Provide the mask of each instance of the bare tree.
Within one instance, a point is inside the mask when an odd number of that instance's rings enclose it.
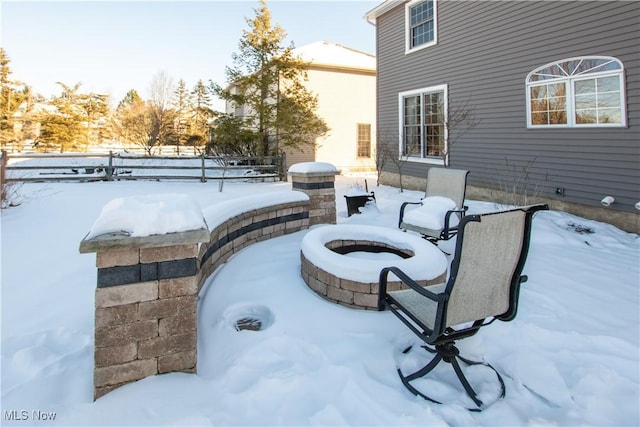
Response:
[[[449,167],[450,163],[450,153],[453,146],[461,137],[476,127],[480,122],[475,113],[475,107],[469,104],[469,99],[460,104],[449,103],[448,108],[448,113],[443,120],[446,133],[446,138],[442,139],[440,145],[440,155],[443,160],[444,168]],[[444,111],[444,107],[440,106],[440,111]]]
[[[548,181],[548,172],[543,176],[542,180],[534,178],[535,158],[527,161],[511,161],[505,156],[505,168],[497,171],[498,188],[505,194],[501,198],[504,203],[510,205],[527,205],[544,193],[544,182]]]
[[[387,160],[389,155],[387,146],[378,144],[375,149],[375,162],[377,174],[377,183],[376,187],[380,185],[380,178]]]
[[[22,197],[19,194],[19,190],[25,182],[11,181],[7,182],[6,177],[6,168],[8,159],[6,150],[0,150],[0,209],[3,209],[20,205]]]
[[[150,107],[153,123],[153,127],[151,135],[153,142],[151,145],[155,146],[170,143],[174,134],[173,129],[173,120],[174,113],[170,107],[174,88],[173,79],[164,71],[160,71],[153,76],[149,88],[149,98],[148,103]]]
[[[400,192],[404,192],[403,181],[403,169],[406,164],[414,155],[418,148],[414,145],[408,144],[402,150],[399,148],[397,152],[393,147],[399,147],[400,147],[399,141],[403,138],[395,132],[391,131],[383,131],[378,133],[377,142],[378,140],[378,145],[376,157],[376,164],[378,168],[379,156],[382,160],[382,165],[378,171],[378,177],[380,175],[386,159],[390,160],[396,167],[398,171]]]
[[[136,95],[131,100],[120,104],[112,118],[113,125],[115,132],[121,140],[129,144],[133,144],[143,148],[147,155],[151,155],[157,141],[152,135],[154,127],[153,118],[151,107]]]

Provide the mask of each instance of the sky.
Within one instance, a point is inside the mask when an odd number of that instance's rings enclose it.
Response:
[[[176,82],[182,78],[190,89],[201,79],[207,84],[210,79],[219,84],[226,84],[225,67],[232,64],[232,54],[237,51],[242,32],[248,28],[245,18],[252,18],[260,2],[243,0],[227,1],[208,0],[200,1],[32,1],[0,0],[1,45],[10,57],[11,78],[28,84],[34,91],[48,97],[61,94],[61,87],[55,82],[62,82],[71,87],[81,81],[80,93],[96,92],[109,94],[116,105],[130,89],[136,89],[142,97],[147,97],[149,85],[155,74],[163,70]],[[333,42],[369,53],[375,53],[375,28],[363,18],[364,14],[382,2],[366,0],[338,1],[313,0],[295,1],[270,0],[266,3],[272,14],[272,23],[280,25],[287,32],[286,45],[292,42],[298,47],[321,40]]]

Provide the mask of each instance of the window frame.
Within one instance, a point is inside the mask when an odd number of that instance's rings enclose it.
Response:
[[[437,44],[438,40],[438,18],[437,7],[438,0],[437,0],[413,0],[405,4],[405,54],[412,53]],[[433,40],[416,46],[412,46],[411,27],[411,9],[421,3],[429,2],[431,1],[433,5]]]
[[[425,126],[424,120],[425,114],[425,110],[424,95],[431,94],[439,92],[442,93],[443,105],[443,124],[444,152],[448,152],[448,144],[449,142],[447,125],[448,117],[448,84],[442,84],[413,90],[400,92],[398,95],[398,117],[399,123],[398,132],[399,130],[398,153],[399,159],[405,159],[412,162],[441,165],[446,164],[442,155],[434,156],[423,156],[425,149],[425,134],[424,130]],[[405,126],[404,119],[404,99],[410,97],[419,95],[421,100],[420,107],[420,156],[406,156],[403,151],[405,137],[404,130]]]
[[[356,126],[357,127],[356,132],[356,158],[371,158],[371,123],[357,123]],[[368,128],[367,129],[366,136],[369,138],[363,138],[363,132],[360,131],[364,127]],[[364,155],[361,155],[361,148],[365,148],[364,147],[366,143],[366,150],[368,154]]]
[[[536,68],[528,74],[525,81],[527,126],[528,129],[552,129],[575,128],[628,128],[626,97],[626,87],[623,63],[616,58],[607,56],[582,56],[563,59],[552,62]],[[619,82],[620,102],[619,110],[621,115],[621,123],[576,123],[576,82],[592,81],[607,77],[617,77]],[[533,124],[531,105],[531,89],[535,87],[545,87],[552,84],[556,85],[563,84],[565,89],[565,99],[566,123],[554,124]],[[539,74],[546,69],[566,63],[580,61],[580,63],[586,60],[600,60],[614,62],[618,65],[620,69],[600,71],[594,71],[588,70],[576,73],[577,67],[568,75],[555,77],[537,81],[531,81],[532,77]]]

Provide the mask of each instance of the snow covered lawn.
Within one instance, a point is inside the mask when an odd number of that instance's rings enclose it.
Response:
[[[538,213],[534,220],[532,244],[525,272],[530,278],[522,287],[518,317],[512,322],[496,322],[458,345],[465,356],[490,362],[505,377],[506,397],[481,413],[470,413],[461,406],[467,403],[457,382],[447,382],[452,372],[448,365],[420,385],[459,403],[436,406],[407,392],[396,373],[396,365],[409,371],[423,361],[421,352],[401,353],[404,348],[419,341],[390,313],[354,310],[328,303],[307,288],[300,276],[299,246],[306,231],[255,244],[235,256],[207,282],[200,296],[198,326],[198,375],[172,373],[149,378],[120,388],[92,403],[95,255],[80,255],[77,247],[109,200],[121,197],[174,193],[190,195],[202,209],[243,195],[290,190],[290,183],[227,183],[220,194],[216,183],[152,182],[101,182],[97,183],[25,184],[20,191],[29,197],[21,206],[2,211],[1,231],[2,387],[2,424],[10,425],[639,425],[640,239],[615,227],[554,211]],[[419,192],[400,193],[392,187],[374,187],[378,207],[367,207],[363,214],[347,218],[344,196],[357,179],[337,176],[338,223],[395,227],[401,202],[419,200]],[[241,313],[257,313],[265,319],[263,331],[236,331],[232,323]],[[471,213],[497,209],[492,203],[469,201]]]

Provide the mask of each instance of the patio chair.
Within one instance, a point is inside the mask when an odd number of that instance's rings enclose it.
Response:
[[[428,240],[435,243],[440,240],[450,240],[457,232],[457,225],[464,215],[468,208],[464,205],[467,178],[469,171],[465,170],[432,167],[428,170],[425,197],[419,202],[406,202],[401,205],[398,224],[399,228],[405,231],[411,230],[419,233]],[[407,210],[408,205],[422,205],[417,208]]]
[[[483,365],[495,371],[500,389],[498,399],[505,396],[505,386],[500,374],[488,363],[472,361],[461,356],[454,342],[475,335],[481,327],[487,326],[496,320],[511,321],[516,315],[520,285],[527,280],[527,276],[521,275],[527,256],[530,238],[532,217],[535,212],[549,208],[541,204],[499,212],[477,215],[467,215],[461,220],[453,258],[447,282],[437,285],[421,287],[397,267],[384,268],[380,274],[378,304],[378,311],[388,309],[395,315],[426,344],[423,348],[434,355],[430,362],[416,372],[406,375],[398,368],[398,373],[404,385],[413,393],[435,403],[442,403],[413,387],[411,382],[424,376],[434,369],[442,359],[452,365],[456,375],[476,407],[469,410],[479,411],[485,406],[462,372],[458,359],[466,365]],[[390,273],[396,276],[406,285],[404,290],[387,291],[387,280]]]

